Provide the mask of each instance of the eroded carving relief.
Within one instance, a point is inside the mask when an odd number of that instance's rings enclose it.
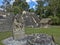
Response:
[[[24,29],[24,24],[22,16],[17,15],[16,17],[15,15],[13,26],[14,24],[13,30],[14,38],[15,40],[19,40],[23,38],[24,38],[25,34]]]

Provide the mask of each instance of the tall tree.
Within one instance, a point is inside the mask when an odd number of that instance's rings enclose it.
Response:
[[[27,2],[20,0],[15,0],[14,5],[13,3],[13,8],[16,8],[13,10],[17,13],[16,11],[18,11],[18,13],[20,13],[24,10],[28,10],[29,8],[28,4],[27,3]],[[16,9],[16,10],[15,11],[15,9]]]
[[[60,24],[59,17],[60,19],[59,9],[60,11],[60,0],[48,0],[48,4],[49,4],[47,7],[47,9],[52,10],[49,12],[52,12],[52,16],[51,14],[53,20],[53,24],[59,24]],[[48,9],[48,7],[49,7],[49,8]],[[57,22],[58,22],[59,23],[57,23]]]
[[[41,18],[44,11],[44,4],[45,2],[41,0],[36,2],[38,3],[36,12],[37,14],[37,16],[38,14]]]
[[[22,13],[23,10],[28,10],[29,8],[29,7],[26,1],[24,0],[14,0],[16,1],[12,4],[14,5],[10,5],[10,1],[12,0],[4,0],[3,2],[3,6],[1,7],[3,7],[9,12],[14,12],[14,14],[21,13]]]
[[[58,15],[57,14],[57,10],[60,6],[60,0],[48,0],[48,4],[50,5],[48,5],[52,11],[54,16]]]

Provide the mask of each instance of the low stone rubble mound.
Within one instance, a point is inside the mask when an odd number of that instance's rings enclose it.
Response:
[[[29,43],[26,45],[55,45],[54,40],[53,42],[52,36],[50,36],[47,34],[35,34],[28,36],[27,40],[28,39],[27,41]]]
[[[26,36],[24,39],[19,40],[15,40],[12,38],[8,38],[4,40],[3,39],[3,44],[8,45],[56,45],[53,38],[51,38],[53,37],[48,35],[48,34],[34,34]]]

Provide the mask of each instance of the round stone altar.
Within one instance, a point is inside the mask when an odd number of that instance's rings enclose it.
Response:
[[[49,34],[31,34],[33,35],[29,35],[23,39],[19,40],[13,40],[13,38],[11,37],[4,40],[3,39],[3,44],[8,45],[56,45],[53,38],[52,37],[52,36],[47,35]]]

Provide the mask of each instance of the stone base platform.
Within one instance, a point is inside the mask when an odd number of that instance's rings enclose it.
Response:
[[[56,45],[52,36],[50,36],[47,34],[34,34],[30,35],[26,37],[23,39],[19,40],[15,40],[11,37],[8,38],[2,41],[4,45]]]

